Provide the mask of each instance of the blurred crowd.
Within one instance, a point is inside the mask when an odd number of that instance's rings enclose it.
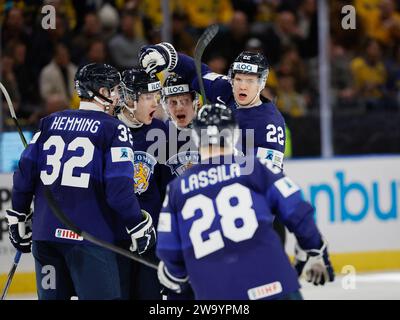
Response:
[[[140,47],[146,44],[160,42],[163,23],[161,0],[44,0],[12,1],[0,0],[1,38],[1,80],[10,94],[22,124],[28,126],[35,126],[41,116],[66,108],[77,108],[79,101],[74,91],[73,77],[78,67],[89,62],[110,63],[120,69],[137,66],[137,55]],[[170,0],[172,42],[178,51],[191,55],[198,37],[206,27],[213,23],[220,23],[220,32],[205,53],[204,60],[215,72],[226,73],[233,59],[244,49],[263,52],[272,66],[263,94],[274,101],[285,115],[296,118],[318,113],[319,84],[318,73],[318,39],[317,0]],[[334,112],[361,114],[381,110],[398,112],[400,104],[400,0],[360,0],[346,1],[329,1],[330,27],[329,51],[330,55],[332,104]],[[56,8],[56,29],[43,29],[41,23],[43,16],[40,9],[48,3]],[[356,29],[342,29],[342,7],[349,4],[356,8]],[[5,117],[4,126],[12,125]]]

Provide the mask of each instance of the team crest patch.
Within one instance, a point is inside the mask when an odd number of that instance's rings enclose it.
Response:
[[[134,184],[135,193],[141,194],[147,190],[149,185],[149,181],[151,176],[154,172],[154,168],[157,162],[155,158],[149,154],[145,152],[141,151],[134,151],[134,178],[135,186]]]
[[[185,152],[181,152],[173,156],[167,160],[166,164],[171,170],[171,172],[177,176],[179,176],[189,168],[195,164],[199,163],[200,159],[199,153],[196,151],[187,151]]]

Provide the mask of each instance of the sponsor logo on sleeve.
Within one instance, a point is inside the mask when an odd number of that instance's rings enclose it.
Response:
[[[111,156],[112,162],[123,162],[128,161],[133,163],[134,159],[134,154],[132,149],[127,147],[112,147],[111,150]]]
[[[284,154],[281,152],[273,149],[258,147],[257,150],[256,157],[263,160],[267,160],[271,162],[272,162],[272,164],[279,167],[280,168],[282,168],[283,164]]]

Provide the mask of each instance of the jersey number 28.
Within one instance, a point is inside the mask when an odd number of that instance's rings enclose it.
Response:
[[[185,220],[194,218],[196,211],[200,210],[202,214],[201,218],[194,221],[191,227],[189,234],[193,246],[195,257],[199,259],[218,250],[222,249],[225,245],[222,235],[234,242],[240,242],[252,238],[258,227],[258,223],[255,212],[252,207],[253,203],[250,191],[247,187],[237,183],[222,188],[215,199],[215,211],[213,200],[204,195],[199,194],[187,200],[182,210],[182,215]],[[220,217],[220,222],[221,230],[216,230],[209,233],[207,239],[202,235],[210,229],[214,221],[217,213]]]

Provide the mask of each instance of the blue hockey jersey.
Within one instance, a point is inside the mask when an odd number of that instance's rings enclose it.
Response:
[[[264,160],[264,164],[253,156],[246,157],[246,161],[254,162],[254,168],[251,174],[245,174],[243,161],[234,161],[230,164],[203,164],[192,167],[168,185],[167,193],[160,216],[158,227],[157,256],[164,261],[171,275],[180,278],[188,277],[197,299],[269,299],[278,298],[299,289],[297,276],[272,225],[275,215],[296,235],[301,248],[319,248],[323,242],[313,219],[313,209],[307,202],[303,201],[298,187],[276,167]],[[222,156],[218,161],[224,163]],[[210,162],[215,162],[213,157]]]
[[[88,104],[85,110],[67,110],[55,113],[41,120],[39,131],[34,136],[28,147],[22,153],[18,168],[14,174],[12,201],[13,209],[22,212],[28,212],[34,196],[33,233],[33,240],[43,240],[72,243],[86,243],[82,239],[65,227],[52,213],[44,195],[44,185],[49,187],[61,209],[78,227],[105,241],[116,242],[117,221],[121,221],[130,228],[138,224],[143,219],[138,202],[134,193],[132,138],[128,128],[120,121],[100,111],[89,110],[92,104]]]
[[[166,124],[168,128],[168,139],[169,143],[168,150],[168,158],[166,164],[170,169],[171,173],[175,176],[181,175],[185,170],[189,168],[193,165],[199,163],[200,159],[198,149],[195,145],[191,135],[191,129],[179,129],[174,125],[172,121],[168,120]]]
[[[237,148],[245,154],[255,154],[258,158],[270,160],[273,164],[282,168],[285,146],[285,123],[281,114],[275,105],[271,102],[263,103],[258,106],[247,108],[239,108],[234,99],[231,85],[227,77],[216,73],[211,72],[207,65],[202,64],[202,76],[207,97],[211,103],[222,103],[233,109],[239,126],[241,130],[240,144]],[[176,66],[173,71],[183,77],[196,91],[200,92],[194,61],[191,57],[183,54],[179,54],[179,58]],[[246,138],[246,129],[247,130],[247,141]]]

